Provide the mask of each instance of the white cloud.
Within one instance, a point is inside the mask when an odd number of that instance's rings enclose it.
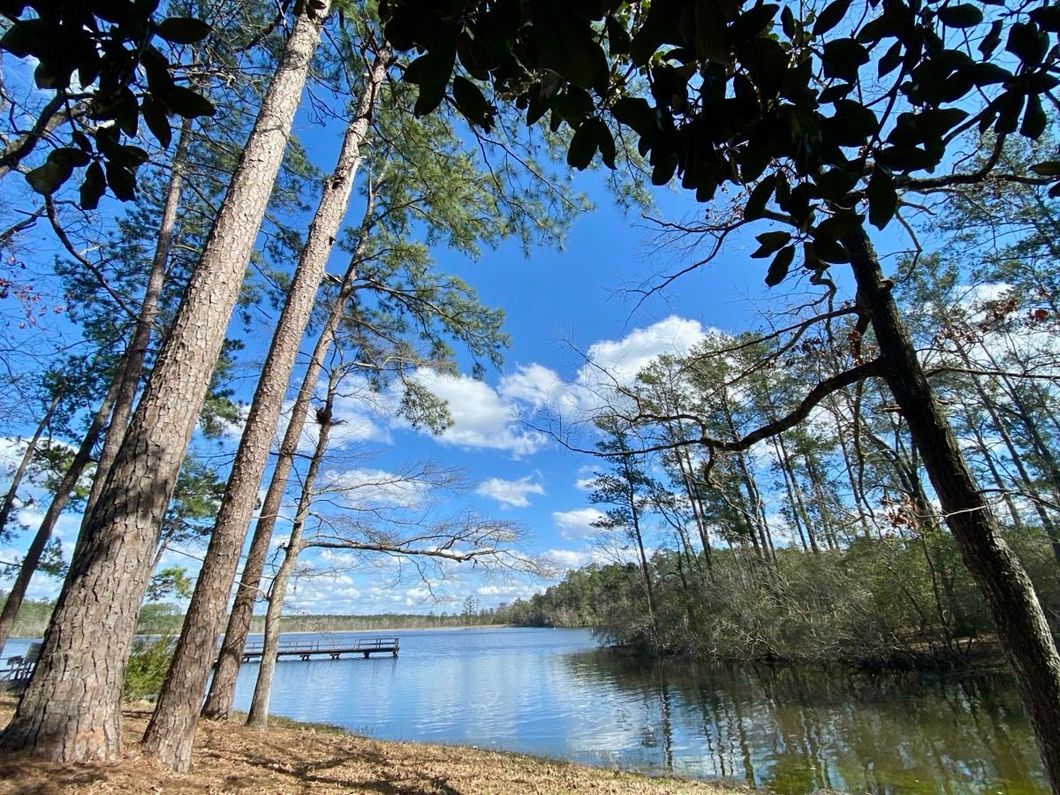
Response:
[[[620,384],[630,384],[641,370],[661,355],[684,356],[697,344],[704,339],[707,333],[698,321],[682,318],[674,315],[641,329],[636,329],[619,341],[599,341],[588,349],[587,356],[590,363],[579,370],[578,381],[587,385],[600,384],[606,385],[612,378]],[[601,379],[601,370],[608,375],[610,379]]]
[[[560,531],[562,537],[568,540],[593,536],[599,531],[593,524],[604,518],[604,514],[596,508],[583,508],[567,511],[558,511],[552,513],[553,522]]]
[[[488,497],[507,507],[528,507],[530,502],[527,496],[533,494],[542,495],[546,493],[544,487],[540,483],[536,482],[532,474],[516,480],[506,480],[499,478],[490,478],[480,483],[476,490],[476,494]]]
[[[513,402],[505,399],[489,385],[462,375],[455,376],[422,369],[417,375],[417,380],[438,397],[446,401],[453,424],[438,437],[442,442],[463,447],[505,450],[518,457],[534,453],[543,447],[547,440],[544,434],[523,427],[519,421],[519,407]]]

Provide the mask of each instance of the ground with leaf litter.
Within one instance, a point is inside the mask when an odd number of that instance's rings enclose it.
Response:
[[[0,759],[0,793],[26,795],[141,792],[146,793],[382,793],[397,795],[519,795],[523,793],[632,793],[718,795],[748,791],[738,787],[643,776],[473,748],[376,741],[327,727],[282,722],[266,731],[249,730],[238,723],[201,722],[190,774],[173,774],[142,755],[136,742],[129,742],[120,765],[64,767],[13,755]],[[149,710],[129,707],[125,714],[125,735],[137,739],[147,724]],[[6,724],[13,712],[14,700],[7,698],[0,702],[0,725]]]

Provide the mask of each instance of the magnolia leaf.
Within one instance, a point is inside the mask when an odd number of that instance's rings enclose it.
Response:
[[[157,26],[158,35],[169,42],[177,44],[193,44],[205,38],[212,29],[210,25],[198,19],[183,17],[172,17],[164,20]]]
[[[869,220],[872,225],[881,230],[888,224],[895,214],[897,206],[897,194],[893,178],[887,171],[877,166],[874,170],[867,187],[867,196],[869,203]]]
[[[765,282],[769,287],[773,287],[779,284],[786,278],[795,255],[795,245],[787,245],[778,251],[771,263],[766,275]]]
[[[789,243],[791,239],[791,234],[785,231],[773,231],[757,235],[756,239],[760,244],[758,249],[750,255],[753,258],[764,258],[773,254]]]
[[[824,8],[815,21],[812,32],[815,37],[827,32],[840,23],[848,11],[851,4],[852,0],[835,0]]]

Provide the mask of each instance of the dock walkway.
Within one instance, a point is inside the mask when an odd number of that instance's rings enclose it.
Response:
[[[388,638],[359,638],[336,643],[318,640],[312,641],[295,638],[280,641],[277,653],[278,657],[297,657],[303,660],[308,660],[315,656],[328,656],[332,659],[338,659],[345,654],[361,654],[366,660],[373,654],[390,654],[397,658],[399,651],[399,637]],[[263,653],[263,643],[247,643],[243,655],[243,661],[247,662],[253,659],[260,659]]]

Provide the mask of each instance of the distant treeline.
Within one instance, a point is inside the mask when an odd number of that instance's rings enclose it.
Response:
[[[976,651],[993,647],[993,629],[985,603],[959,558],[952,536],[940,529],[906,537],[895,535],[878,539],[858,539],[844,548],[815,553],[796,548],[779,548],[767,564],[752,552],[716,549],[709,569],[699,554],[690,561],[683,552],[662,551],[649,558],[649,571],[655,610],[649,612],[643,573],[636,564],[595,565],[568,573],[562,582],[527,600],[518,600],[493,612],[496,622],[522,626],[596,627],[605,641],[655,654],[676,654],[700,658],[810,663],[841,662],[860,667],[951,667],[977,659]],[[1010,531],[1007,538],[1021,556],[1055,632],[1060,622],[1060,584],[1050,544],[1038,530]]]
[[[281,632],[322,632],[387,630],[392,629],[423,629],[486,625],[495,623],[491,611],[466,611],[461,613],[398,614],[392,613],[373,615],[316,615],[286,616],[281,619]],[[183,611],[176,605],[164,603],[143,605],[136,630],[140,634],[179,634],[184,616]],[[12,634],[16,637],[41,637],[46,627],[55,602],[27,600],[22,606]],[[264,618],[256,615],[252,621],[252,632],[263,632]],[[0,607],[5,599],[0,598]]]

